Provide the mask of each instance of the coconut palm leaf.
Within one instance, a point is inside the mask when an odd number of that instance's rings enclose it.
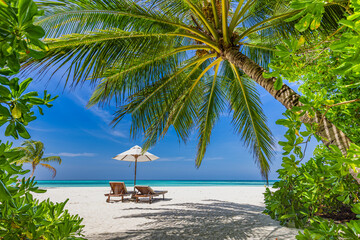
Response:
[[[206,79],[207,80],[204,92],[204,96],[199,112],[199,137],[198,150],[196,160],[196,165],[200,166],[203,159],[205,155],[207,145],[210,143],[210,138],[212,130],[214,126],[220,115],[224,109],[225,103],[225,96],[224,89],[221,88],[221,82],[217,78],[218,73],[221,62],[215,64],[214,75],[212,78]]]
[[[57,156],[50,156],[48,157],[43,158],[42,157],[41,162],[55,162],[59,164],[63,163],[62,162],[62,161],[61,157]]]
[[[50,165],[48,164],[40,163],[40,165],[48,169],[52,174],[53,179],[56,175],[56,169]]]
[[[233,113],[233,123],[235,128],[240,134],[245,145],[249,147],[254,155],[261,170],[262,175],[268,180],[268,174],[270,167],[269,163],[273,155],[272,149],[274,142],[270,130],[266,125],[266,118],[262,111],[260,100],[254,85],[251,81],[244,77],[234,65],[230,64],[233,72],[234,81],[230,81],[229,92],[229,99]]]

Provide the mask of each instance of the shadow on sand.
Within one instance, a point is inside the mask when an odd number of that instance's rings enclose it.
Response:
[[[106,233],[90,236],[88,238],[92,240],[99,239],[117,240],[134,239],[215,239],[241,240],[244,239],[295,239],[298,230],[285,228],[281,226],[275,221],[268,216],[262,214],[263,208],[258,206],[246,204],[239,204],[225,201],[213,200],[206,200],[212,203],[199,203],[169,204],[165,206],[168,208],[158,208],[154,205],[152,209],[146,208],[135,208],[138,210],[143,210],[145,213],[131,215],[121,218],[130,218],[134,219],[141,218],[145,218],[152,221],[142,225],[135,231],[127,231],[115,233]]]

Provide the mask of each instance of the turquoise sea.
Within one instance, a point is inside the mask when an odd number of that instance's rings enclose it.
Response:
[[[137,180],[136,185],[147,185],[156,187],[179,186],[262,186],[266,185],[266,181],[260,180]],[[68,180],[38,180],[38,186],[41,187],[109,187],[109,180],[83,180],[85,181],[75,180],[70,181]],[[125,182],[126,185],[131,186],[133,185],[133,180],[110,180],[112,181],[118,181]],[[273,185],[276,180],[269,180],[269,185]]]

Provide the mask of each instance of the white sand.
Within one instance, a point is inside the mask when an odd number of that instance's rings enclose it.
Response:
[[[49,198],[53,201],[64,201],[66,197],[70,199],[66,207],[73,214],[78,214],[84,218],[85,230],[84,234],[89,239],[182,239],[291,239],[295,239],[298,230],[280,226],[277,222],[262,213],[264,209],[263,195],[264,187],[248,187],[229,187],[157,187],[156,190],[168,190],[164,201],[161,196],[151,204],[144,202],[136,203],[128,201],[123,203],[119,202],[106,203],[104,193],[108,193],[111,188],[103,187],[77,187],[51,188],[44,194],[36,195],[41,200]]]

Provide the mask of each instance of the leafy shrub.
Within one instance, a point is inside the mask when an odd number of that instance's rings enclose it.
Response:
[[[48,200],[40,202],[32,197],[32,193],[41,193],[46,191],[38,189],[34,178],[25,180],[24,176],[21,181],[17,180],[23,175],[30,171],[28,170],[23,170],[21,165],[17,165],[14,163],[23,157],[23,152],[17,149],[11,148],[12,144],[0,142],[0,239],[83,239],[81,236],[83,225],[81,225],[82,219],[77,215],[71,215],[64,208],[67,201],[60,203],[53,203]],[[20,83],[16,77],[10,80],[5,77],[1,77],[0,94],[1,101],[0,108],[1,125],[8,123],[5,132],[6,136],[29,138],[30,136],[25,127],[30,122],[36,119],[32,110],[35,105],[41,111],[40,105],[51,107],[50,102],[55,99],[45,92],[44,98],[39,98],[37,92],[24,93],[31,80],[30,78]]]
[[[22,152],[17,150],[11,149],[11,144],[5,143],[1,143],[0,148],[0,215],[0,238],[12,240],[19,239],[84,239],[79,236],[83,227],[81,224],[82,219],[77,215],[71,215],[64,208],[67,201],[60,203],[53,203],[48,200],[40,202],[32,197],[32,193],[42,193],[46,190],[40,190],[36,185],[34,178],[26,180],[23,177],[21,181],[18,181],[19,176],[29,172],[29,170],[23,170],[22,167],[12,163],[17,160],[22,156]]]
[[[300,164],[299,160],[295,159],[294,155],[291,157],[284,157],[282,166],[283,168],[278,170],[280,181],[275,183],[273,186],[278,191],[272,192],[268,187],[265,194],[266,208],[265,212],[275,219],[279,220],[281,224],[292,225],[296,227],[303,227],[307,225],[309,218],[316,216],[322,216],[341,220],[351,218],[355,218],[355,214],[350,211],[352,204],[359,200],[360,194],[358,184],[349,173],[347,166],[341,158],[331,159],[326,156],[332,154],[321,144],[314,157],[304,164]]]
[[[41,105],[52,107],[50,103],[56,98],[44,91],[44,98],[39,98],[37,92],[25,92],[32,79],[29,78],[21,82],[16,78],[9,79],[7,76],[15,74],[19,71],[22,56],[40,57],[44,54],[41,50],[47,49],[40,39],[45,34],[42,28],[33,24],[34,18],[42,14],[32,0],[0,0],[0,126],[6,125],[5,136],[11,136],[16,139],[20,137],[26,139],[31,138],[25,127],[36,118],[33,108],[37,107],[40,113],[43,114]],[[4,143],[0,142],[0,239],[8,240],[27,239],[82,239],[82,219],[77,215],[71,215],[64,208],[67,202],[53,203],[49,200],[41,201],[33,198],[32,193],[41,193],[46,192],[37,187],[34,178],[25,180],[22,176],[30,170],[23,170],[21,165],[14,164],[23,157],[23,152],[13,147],[11,143]]]
[[[304,157],[304,152],[302,152],[301,144],[307,144],[309,138],[317,133],[312,126],[307,125],[305,131],[300,131],[302,126],[298,118],[303,113],[288,111],[284,114],[288,118],[276,121],[288,128],[285,136],[288,141],[278,143],[283,146],[284,154],[282,166],[278,171],[280,180],[273,185],[274,190],[267,188],[264,194],[266,208],[264,212],[274,219],[278,220],[283,225],[299,228],[306,228],[303,233],[299,233],[296,239],[358,239],[360,236],[360,207],[359,200],[360,194],[359,185],[349,172],[349,168],[359,167],[360,163],[360,147],[352,143],[345,157],[335,145],[328,148],[323,145],[317,146],[311,159],[305,163],[300,163]],[[304,143],[304,137],[308,139]]]

